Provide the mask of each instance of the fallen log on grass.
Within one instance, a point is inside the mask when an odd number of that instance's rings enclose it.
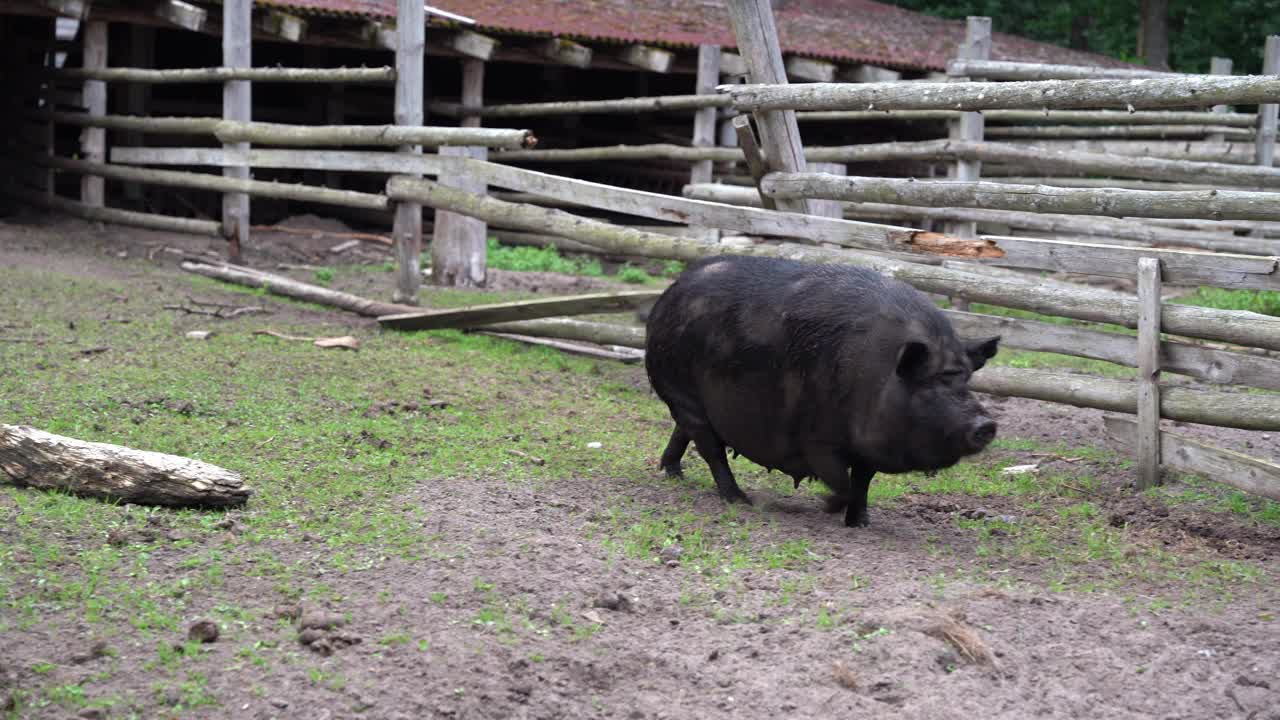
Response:
[[[252,493],[239,474],[201,461],[175,455],[135,449],[106,443],[90,442],[53,434],[26,426],[0,425],[0,481],[21,487],[68,492],[75,495],[140,504],[174,506],[222,507],[243,505]]]
[[[551,338],[547,338],[477,329],[474,333],[498,337],[528,344],[549,347],[565,352],[600,359],[616,360],[627,363],[640,362],[644,357],[643,351],[630,349],[620,350],[603,349],[588,345]]]

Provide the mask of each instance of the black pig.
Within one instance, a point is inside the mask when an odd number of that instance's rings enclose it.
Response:
[[[867,526],[867,490],[874,474],[942,469],[984,448],[996,435],[996,424],[967,389],[970,375],[996,354],[999,337],[962,341],[944,314],[921,291],[869,269],[746,256],[718,256],[693,263],[656,301],[647,319],[646,368],[653,390],[667,405],[676,425],[660,463],[669,476],[681,475],[681,460],[691,440],[707,463],[723,500],[751,502],[736,482],[727,461],[726,448],[766,468],[781,470],[797,482],[814,476],[831,489],[827,511],[846,509],[845,525]]]

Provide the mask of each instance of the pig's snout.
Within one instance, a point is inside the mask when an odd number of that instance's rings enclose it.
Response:
[[[997,423],[989,417],[981,416],[972,424],[969,430],[967,438],[970,447],[976,451],[982,449],[994,439],[997,431]]]

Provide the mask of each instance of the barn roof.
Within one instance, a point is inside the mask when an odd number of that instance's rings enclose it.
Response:
[[[601,42],[637,42],[668,47],[692,47],[701,44],[718,44],[728,49],[736,46],[724,0],[464,0],[429,0],[426,5],[476,20],[475,29],[498,33],[554,36]],[[945,20],[869,0],[774,0],[774,12],[784,53],[846,62],[871,64],[902,70],[943,70],[964,36],[964,20]],[[1112,66],[1126,66],[1116,58],[1068,49],[998,32],[993,37],[992,59]],[[259,5],[289,8],[297,12],[377,19],[393,19],[397,0],[256,0]]]

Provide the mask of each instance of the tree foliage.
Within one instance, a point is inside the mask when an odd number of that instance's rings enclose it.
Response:
[[[1095,52],[1137,63],[1141,62],[1136,53],[1139,22],[1139,0],[885,0],[891,4],[936,16],[960,19],[970,15],[991,16],[994,30],[1062,46]],[[1169,0],[1170,67],[1177,72],[1207,73],[1211,56],[1232,57],[1234,74],[1261,73],[1263,48],[1266,35],[1280,33],[1280,0]]]

